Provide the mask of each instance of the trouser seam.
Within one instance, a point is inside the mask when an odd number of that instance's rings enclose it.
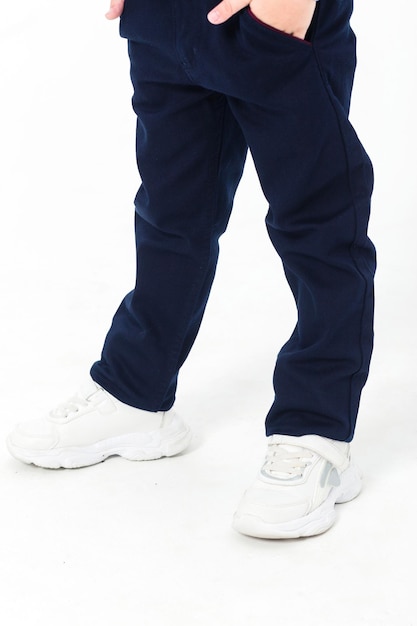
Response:
[[[349,249],[349,254],[355,267],[363,282],[364,288],[362,299],[362,306],[360,319],[361,325],[358,344],[359,344],[360,364],[357,370],[351,374],[350,381],[349,403],[348,412],[350,431],[355,420],[352,417],[352,412],[353,380],[363,368],[365,360],[363,346],[363,330],[366,305],[367,285],[367,281],[365,276],[358,264],[352,251],[352,249],[356,244],[358,237],[358,209],[352,184],[351,167],[349,156],[349,151],[347,148],[345,137],[341,127],[340,118],[334,102],[334,94],[330,91],[330,87],[326,79],[317,48],[313,45],[313,52],[315,60],[320,76],[323,87],[326,93],[333,111],[336,121],[343,148],[343,152],[346,165],[348,184],[350,192],[353,209],[354,223],[354,238]]]

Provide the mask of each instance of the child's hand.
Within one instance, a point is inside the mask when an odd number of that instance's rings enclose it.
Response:
[[[124,0],[111,0],[110,7],[109,11],[106,13],[105,17],[110,20],[116,19],[116,18],[120,17],[123,11],[124,5]]]
[[[316,4],[315,0],[222,0],[207,16],[209,21],[214,24],[220,24],[226,21],[233,15],[245,7],[250,6],[252,13],[263,22],[277,29],[285,32],[299,38],[304,38],[312,19]]]

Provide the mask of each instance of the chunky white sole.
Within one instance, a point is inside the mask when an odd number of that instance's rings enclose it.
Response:
[[[361,475],[356,467],[351,464],[340,476],[341,482],[339,486],[332,489],[327,498],[319,507],[306,516],[298,519],[280,523],[270,523],[254,515],[246,514],[239,515],[235,514],[233,521],[233,528],[240,533],[254,537],[269,539],[286,539],[306,537],[320,534],[326,531],[334,524],[336,517],[335,504],[341,504],[352,500],[359,495],[362,485]]]
[[[190,429],[184,423],[177,419],[167,427],[147,433],[133,433],[111,438],[85,446],[78,446],[40,450],[25,449],[14,445],[10,436],[7,441],[9,452],[17,459],[25,463],[51,469],[65,468],[70,469],[87,466],[99,463],[111,456],[119,456],[128,460],[137,461],[155,460],[164,457],[173,456],[183,451],[188,445],[191,439]]]

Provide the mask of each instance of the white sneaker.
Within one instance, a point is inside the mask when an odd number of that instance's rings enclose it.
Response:
[[[119,401],[90,379],[73,398],[61,405],[44,418],[18,424],[7,440],[8,449],[14,457],[26,463],[30,463],[46,468],[76,468],[98,463],[113,455],[118,455],[130,460],[150,460],[177,454],[186,448],[191,438],[190,430],[173,410],[155,413],[134,408]]]
[[[336,441],[315,435],[307,435],[298,437],[282,435],[268,436],[268,448],[265,462],[256,480],[244,495],[234,516],[233,525],[234,529],[243,534],[261,538],[293,538],[310,536],[322,533],[331,527],[336,519],[335,504],[350,501],[360,493],[362,481],[359,472],[351,462],[348,443]]]

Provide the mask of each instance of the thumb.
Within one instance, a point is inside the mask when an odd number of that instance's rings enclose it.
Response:
[[[116,18],[120,17],[123,11],[124,5],[124,0],[111,0],[110,7],[108,11],[105,15],[106,18],[110,20],[116,19]]]
[[[212,24],[220,24],[228,20],[233,15],[239,11],[243,8],[249,5],[250,0],[223,0],[208,13],[207,18]]]

